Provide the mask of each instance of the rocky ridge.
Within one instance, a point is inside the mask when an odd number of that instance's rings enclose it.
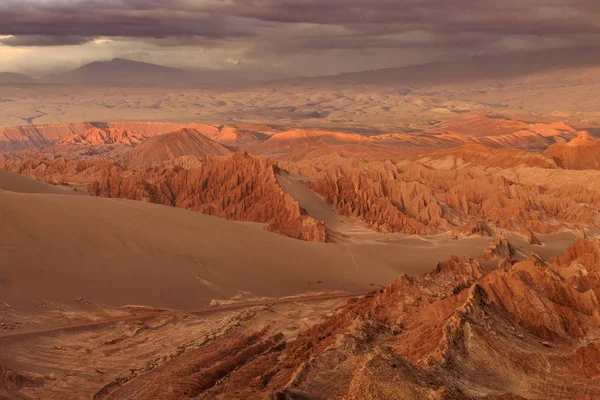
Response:
[[[598,280],[600,276],[600,242],[579,240],[562,255],[547,262],[534,255],[523,261],[494,270],[486,269],[475,260],[455,257],[440,263],[435,271],[414,278],[403,276],[386,288],[351,301],[333,315],[303,332],[295,339],[288,341],[281,335],[266,331],[243,337],[232,335],[216,341],[214,350],[199,348],[152,371],[150,380],[142,376],[103,394],[119,397],[151,398],[157,396],[164,398],[198,397],[206,399],[222,399],[236,397],[253,399],[320,398],[324,392],[333,398],[363,399],[368,398],[416,399],[505,399],[509,398],[590,399],[600,396],[598,359],[600,355],[600,347],[595,339],[600,331],[600,306],[597,296]],[[223,349],[218,358],[206,357],[218,348]]]

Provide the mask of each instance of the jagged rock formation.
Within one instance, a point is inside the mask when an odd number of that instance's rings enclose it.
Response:
[[[56,143],[39,151],[1,157],[0,164],[7,164],[10,170],[31,175],[53,183],[85,184],[91,181],[73,161],[113,160],[102,165],[109,170],[116,161],[129,169],[170,166],[193,169],[217,157],[229,155],[235,148],[244,147],[250,151],[278,158],[282,168],[308,177],[307,185],[330,203],[339,214],[360,219],[369,227],[380,232],[398,231],[410,234],[437,234],[451,230],[456,237],[484,233],[472,221],[478,221],[492,229],[499,228],[525,233],[531,242],[535,244],[534,233],[549,233],[580,226],[598,227],[600,223],[600,176],[596,170],[568,171],[566,161],[554,154],[561,149],[578,149],[580,141],[592,146],[596,142],[565,124],[526,124],[521,122],[477,116],[470,116],[449,125],[447,131],[436,130],[431,134],[408,135],[403,139],[396,134],[371,136],[311,130],[296,130],[262,133],[266,128],[246,129],[195,124],[124,122],[91,125],[77,124],[53,127],[30,127],[25,136],[30,145],[38,134],[41,143]],[[580,135],[567,144],[551,146],[548,154],[502,147],[516,145],[506,138],[514,136],[556,143]],[[487,143],[481,138],[494,138],[493,148],[477,144],[455,147],[464,143]],[[455,129],[463,129],[462,140],[448,138]],[[94,177],[104,179],[106,175],[97,170]],[[60,140],[66,130],[75,133]],[[43,172],[45,164],[53,164],[53,168]],[[579,160],[579,156],[568,157]]]
[[[600,222],[600,171],[590,170],[582,171],[566,170],[559,167],[551,160],[535,153],[516,151],[512,157],[507,155],[510,149],[491,149],[480,146],[447,150],[461,156],[453,159],[452,168],[448,167],[446,151],[433,153],[411,161],[362,161],[352,155],[331,154],[297,161],[280,161],[280,165],[287,170],[312,178],[305,182],[307,186],[325,198],[339,214],[358,218],[371,228],[383,232],[399,231],[411,234],[434,234],[451,231],[457,236],[486,233],[473,224],[483,223],[490,228],[500,228],[525,234],[532,244],[537,242],[530,234],[555,232],[564,228],[597,227]],[[167,134],[146,140],[132,149],[115,153],[78,153],[81,161],[59,158],[35,151],[0,155],[0,165],[9,170],[32,176],[50,183],[65,183],[84,185],[94,179],[103,179],[119,159],[129,168],[149,166],[174,165],[188,169],[212,162],[208,152],[229,154],[230,150],[195,131],[180,134]],[[104,160],[111,157],[117,161]]]
[[[199,168],[186,169],[179,167],[151,168],[134,172],[118,167],[111,168],[102,178],[92,182],[88,188],[91,193],[98,196],[130,199],[174,206],[230,219],[267,223],[270,231],[303,240],[325,242],[328,238],[328,230],[323,224],[307,215],[290,196],[283,192],[276,181],[277,166],[272,162],[264,158],[251,157],[246,153],[241,152],[225,160],[211,162]]]
[[[515,263],[516,259],[517,252],[512,245],[502,233],[498,233],[494,241],[490,245],[484,252],[480,259],[487,261],[494,260],[498,260],[498,264],[497,264],[499,268],[506,268]]]
[[[414,399],[500,399],[533,398],[556,399],[591,399],[600,396],[599,369],[600,347],[597,339],[600,328],[598,293],[600,272],[600,242],[581,240],[569,248],[565,254],[546,263],[535,256],[504,269],[489,270],[473,260],[456,258],[440,263],[435,271],[415,278],[404,276],[388,287],[355,300],[323,322],[318,323],[290,341],[283,340],[283,336],[262,331],[242,336],[234,333],[168,362],[146,374],[105,390],[100,396],[174,399],[184,397],[199,397],[205,399],[246,398],[251,399],[321,398],[325,392],[329,398],[365,399],[370,398]]]
[[[33,149],[19,154],[0,154],[0,168],[32,177],[51,184],[55,184],[67,185],[80,188],[85,188],[90,181],[104,178],[115,165],[115,161],[100,159],[74,160],[61,158],[55,159],[49,158]]]
[[[99,196],[123,198],[156,203],[182,208],[230,219],[266,223],[269,231],[304,240],[322,242],[335,240],[336,235],[321,222],[307,215],[291,197],[282,191],[275,176],[278,170],[276,164],[264,158],[252,157],[242,152],[221,160],[206,161],[193,156],[175,158],[164,166],[132,171],[112,160],[82,160],[48,159],[35,152],[19,155],[0,155],[0,167],[53,184],[68,185]]]
[[[58,142],[59,145],[87,145],[96,146],[121,144],[131,146],[140,143],[145,137],[128,129],[110,128],[104,129],[96,128],[91,128],[80,134],[73,135],[63,139]]]
[[[486,224],[481,221],[472,221],[461,226],[454,228],[451,232],[453,238],[458,239],[459,237],[482,236],[493,236],[493,231]]]
[[[383,178],[373,179],[366,174],[359,172],[355,175],[343,174],[336,176],[328,176],[325,180],[308,183],[309,187],[325,197],[342,215],[351,216],[363,219],[367,225],[381,232],[390,232],[397,230],[411,234],[432,234],[450,228],[449,220],[443,218],[443,211],[431,190],[418,182],[408,182]]]
[[[340,214],[362,219],[368,226],[384,232],[395,231],[417,234],[439,233],[462,228],[474,220],[483,222],[491,226],[518,232],[526,229],[536,233],[548,233],[579,225],[598,226],[598,212],[600,204],[600,186],[595,184],[600,177],[597,171],[576,172],[559,168],[553,160],[535,153],[516,150],[468,146],[429,154],[410,161],[362,161],[356,157],[336,154],[298,161],[280,162],[285,168],[313,179],[307,185],[328,200]],[[448,157],[454,153],[451,164]]]

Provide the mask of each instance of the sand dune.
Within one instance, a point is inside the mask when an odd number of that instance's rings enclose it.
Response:
[[[33,301],[71,302],[77,297],[111,305],[138,304],[179,308],[189,308],[204,304],[215,298],[227,298],[243,290],[257,295],[280,296],[317,290],[360,290],[369,288],[370,283],[387,283],[403,271],[413,274],[431,269],[436,261],[458,251],[475,255],[480,254],[489,241],[474,239],[417,252],[412,245],[384,246],[379,244],[350,246],[302,242],[263,231],[261,226],[237,223],[179,209],[131,201],[78,196],[61,196],[41,194],[19,194],[4,191],[0,193],[0,246],[4,259],[0,280],[2,301],[23,306],[31,305]],[[202,280],[209,281],[211,285],[202,284]]]
[[[298,176],[294,176],[288,173],[282,172],[277,175],[277,181],[283,191],[292,197],[309,215],[317,220],[324,222],[327,227],[346,236],[350,239],[355,238],[357,234],[368,234],[373,237],[377,233],[366,227],[364,223],[357,219],[342,216],[335,211],[332,206],[328,204],[326,200],[307,187],[302,181],[309,178]]]
[[[1,169],[0,170],[0,190],[21,193],[57,194],[71,194],[75,193],[71,188],[51,185],[14,173]]]

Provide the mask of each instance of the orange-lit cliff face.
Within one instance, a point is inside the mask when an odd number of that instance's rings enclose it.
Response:
[[[191,124],[184,126],[168,123],[108,123],[105,128],[92,127],[45,147],[2,156],[6,168],[55,183],[72,183],[81,188],[91,184],[92,193],[103,196],[138,199],[181,207],[224,217],[272,224],[271,229],[309,240],[324,241],[326,229],[301,211],[295,200],[281,191],[274,179],[276,167],[304,176],[304,184],[326,200],[339,215],[358,219],[368,227],[378,232],[401,232],[420,235],[462,231],[475,222],[526,234],[546,233],[597,225],[598,189],[590,183],[598,173],[593,155],[598,143],[588,134],[576,131],[564,124],[531,124],[474,115],[448,124],[448,131],[416,135],[385,135],[371,136],[334,132],[298,130],[265,133],[232,127]],[[52,127],[37,127],[44,142],[50,141],[66,126]],[[270,213],[259,211],[262,196],[276,200],[278,210]],[[235,207],[222,198],[232,190],[238,200],[245,199],[242,207]],[[255,156],[234,157],[234,162],[225,160],[242,147]],[[262,155],[277,158],[267,167],[252,158]],[[531,146],[548,148],[542,152],[512,148]],[[251,177],[258,182],[255,186],[243,186]],[[278,228],[285,219],[295,227]],[[285,208],[287,217],[276,217]],[[160,132],[174,127],[179,129],[168,133]],[[215,192],[210,196],[190,194]],[[84,129],[77,124],[69,130]],[[462,129],[466,134],[451,133]]]
[[[568,249],[564,256],[545,262],[536,257],[496,270],[489,270],[472,259],[455,257],[440,263],[435,271],[413,278],[403,276],[390,286],[350,302],[332,315],[288,341],[281,335],[261,331],[245,336],[227,335],[206,346],[162,365],[152,372],[153,380],[135,379],[108,392],[113,396],[147,398],[155,397],[176,398],[183,395],[210,398],[242,397],[247,398],[313,398],[327,392],[330,396],[356,399],[373,398],[423,399],[440,398],[504,399],[509,398],[594,398],[600,395],[598,360],[600,348],[594,339],[600,330],[598,290],[600,242],[580,240]]]
[[[277,168],[274,163],[264,158],[253,157],[243,152],[221,161],[214,161],[200,167],[189,169],[178,167],[152,168],[131,172],[121,169],[114,168],[100,180],[93,181],[89,187],[90,193],[99,196],[131,199],[178,207],[230,219],[267,223],[270,231],[296,238],[310,241],[325,242],[327,238],[327,230],[325,226],[306,214],[290,196],[283,192],[276,180]]]

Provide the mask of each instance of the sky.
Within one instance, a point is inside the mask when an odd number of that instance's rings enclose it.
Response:
[[[590,46],[600,46],[600,0],[0,0],[0,71],[21,72],[36,76],[69,70],[92,61],[125,58],[192,70],[221,69],[275,73],[293,76],[314,76],[418,64],[438,60],[454,59],[475,54],[526,52],[545,49]]]

